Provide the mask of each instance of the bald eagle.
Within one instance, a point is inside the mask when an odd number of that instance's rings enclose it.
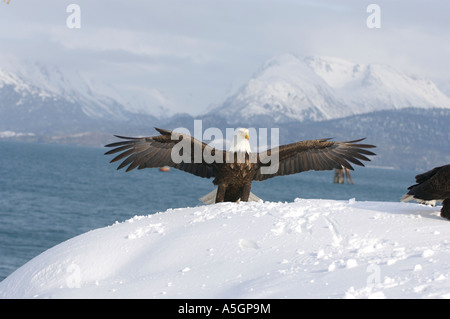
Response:
[[[407,201],[414,200],[420,203],[425,204],[435,205],[437,200],[442,202],[441,217],[443,217],[450,220],[450,164],[434,168],[433,169],[424,173],[415,176],[416,184],[408,187],[408,192],[402,197],[401,201]]]
[[[345,142],[337,142],[326,139],[307,140],[280,146],[258,153],[251,153],[248,129],[236,129],[233,144],[228,151],[219,150],[186,134],[155,128],[161,135],[149,137],[131,137],[115,136],[126,140],[106,145],[114,148],[104,154],[107,155],[122,152],[111,160],[111,163],[124,159],[117,169],[121,169],[128,165],[127,172],[135,168],[141,169],[168,166],[205,178],[214,178],[213,183],[218,188],[200,200],[207,203],[247,201],[258,198],[251,193],[251,186],[253,181],[262,181],[272,177],[293,174],[310,170],[330,170],[343,167],[353,170],[350,162],[357,165],[364,166],[361,161],[371,161],[365,156],[376,155],[368,149],[376,146],[365,144],[358,144],[362,139]],[[202,156],[198,157],[199,152]]]

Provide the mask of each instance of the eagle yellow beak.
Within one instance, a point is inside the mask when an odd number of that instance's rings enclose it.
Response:
[[[245,134],[245,137],[248,141],[249,139],[249,135],[247,134]]]

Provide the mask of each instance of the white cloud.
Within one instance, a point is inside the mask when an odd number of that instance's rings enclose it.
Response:
[[[398,69],[424,75],[445,82],[450,72],[447,61],[450,51],[448,11],[450,4],[447,0],[425,1],[377,1],[381,8],[381,28],[375,30],[366,28],[367,4],[360,1],[240,0],[221,1],[207,0],[126,1],[78,0],[81,10],[81,29],[73,30],[66,27],[66,4],[59,0],[35,1],[13,1],[2,6],[0,12],[0,41],[2,53],[45,63],[54,63],[62,67],[73,68],[82,73],[121,87],[125,93],[128,89],[131,97],[142,92],[164,92],[164,98],[149,97],[149,93],[143,95],[141,100],[149,99],[149,103],[160,103],[175,111],[202,112],[212,103],[218,103],[247,79],[264,61],[272,56],[288,52],[304,55],[316,55],[335,56],[364,63],[371,62],[390,64]]]
[[[78,50],[102,52],[108,55],[108,51],[121,51],[133,55],[154,58],[162,58],[173,57],[190,61],[196,63],[203,63],[214,60],[209,51],[214,51],[217,46],[211,41],[207,41],[197,38],[184,35],[161,34],[152,32],[129,30],[124,30],[119,28],[111,27],[109,28],[94,28],[84,32],[82,30],[77,34],[70,30],[52,29],[51,36],[53,41],[60,44],[65,48],[69,50]]]

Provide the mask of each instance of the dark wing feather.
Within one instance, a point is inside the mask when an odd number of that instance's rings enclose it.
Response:
[[[442,167],[442,166],[440,167],[436,167],[426,172],[415,176],[416,183],[418,184],[422,183],[427,180],[428,180],[436,174]]]
[[[424,173],[420,174],[415,177],[417,184],[408,187],[408,191],[407,195],[413,195],[415,198],[429,201],[430,200],[442,200],[450,197],[450,164],[443,166],[434,168],[431,170]]]
[[[365,165],[360,161],[371,161],[366,156],[376,155],[367,149],[376,147],[368,144],[358,144],[365,139],[361,139],[345,142],[335,142],[328,139],[317,139],[298,142],[281,146],[258,154],[258,160],[261,166],[255,175],[254,180],[264,180],[276,176],[288,175],[310,170],[329,170],[344,167],[353,170],[351,163],[362,166]],[[276,159],[277,155],[279,164],[278,170],[272,174],[263,174],[260,168],[270,165],[269,158]]]
[[[200,163],[194,163],[195,148],[201,149],[203,156],[205,148],[211,154],[215,154],[222,151],[215,149],[204,143],[199,141],[188,135],[174,133],[173,137],[171,131],[155,128],[162,135],[150,137],[143,137],[139,138],[133,137],[115,136],[125,140],[104,146],[114,148],[104,154],[109,155],[119,153],[110,161],[112,163],[123,160],[117,169],[123,168],[127,166],[127,172],[133,169],[153,168],[157,167],[168,166],[193,174],[197,176],[209,178],[214,177],[217,171],[217,163],[206,163],[202,156]],[[189,160],[176,163],[172,160],[172,148],[183,139],[187,139],[190,147],[191,156]]]

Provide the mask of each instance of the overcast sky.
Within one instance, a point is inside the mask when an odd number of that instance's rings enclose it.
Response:
[[[334,56],[360,63],[380,63],[390,65],[401,71],[424,76],[433,80],[445,90],[449,89],[450,53],[450,1],[415,1],[407,0],[371,1],[351,0],[347,1],[255,0],[157,0],[78,0],[10,0],[10,5],[0,1],[0,66],[13,57],[18,60],[59,66],[64,70],[73,70],[98,83],[109,83],[130,100],[136,99],[153,111],[159,104],[174,112],[202,113],[219,104],[248,80],[267,59],[282,54]],[[370,14],[365,10],[371,2],[380,6],[380,28],[368,29],[366,21]],[[66,19],[73,13],[65,11],[72,2],[80,6],[80,28],[68,28]]]

